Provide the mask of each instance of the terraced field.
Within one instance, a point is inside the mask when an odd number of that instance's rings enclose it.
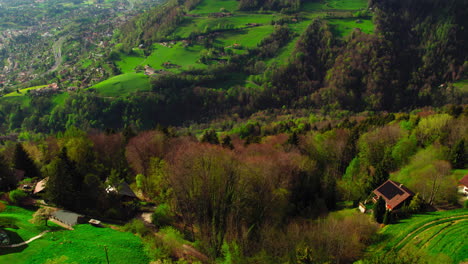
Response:
[[[393,225],[386,226],[380,233],[382,240],[368,250],[374,254],[380,254],[391,251],[397,251],[416,248],[420,252],[434,257],[441,254],[447,256],[455,263],[459,263],[468,260],[468,232],[465,231],[468,229],[468,210],[464,209],[455,210],[417,215]]]

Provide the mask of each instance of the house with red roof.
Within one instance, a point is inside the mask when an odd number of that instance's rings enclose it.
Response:
[[[403,185],[397,182],[390,180],[389,179],[372,192],[376,195],[373,199],[376,202],[381,196],[385,200],[386,204],[386,208],[391,211],[399,208],[406,203],[409,202],[414,195],[414,193]]]
[[[460,192],[464,194],[464,195],[468,195],[468,174],[464,176],[459,182],[459,188]]]

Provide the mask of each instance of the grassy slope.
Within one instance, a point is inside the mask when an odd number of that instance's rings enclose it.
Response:
[[[333,33],[341,37],[344,37],[348,35],[354,30],[358,28],[363,32],[368,34],[372,34],[374,31],[374,26],[371,20],[372,19],[360,19],[362,23],[357,23],[357,19],[353,18],[345,18],[341,19],[329,19],[329,22],[332,27]]]
[[[223,8],[230,12],[237,10],[238,4],[238,2],[234,0],[203,0],[197,7],[190,11],[190,14],[198,14],[213,13],[220,12],[220,9]]]
[[[139,238],[129,233],[120,232],[109,228],[96,228],[89,225],[79,225],[72,231],[64,230],[48,233],[43,237],[30,243],[27,247],[19,248],[20,251],[0,249],[0,263],[10,263],[21,264],[25,263],[36,264],[42,264],[48,259],[57,258],[61,256],[66,256],[71,261],[78,263],[105,263],[104,245],[108,248],[110,263],[128,263],[129,259],[133,263],[137,264],[142,263],[148,263],[149,259],[144,252],[142,243]],[[7,217],[15,219],[15,223],[20,229],[6,229],[18,234],[24,241],[40,233],[46,227],[40,226],[35,226],[28,221],[32,216],[33,212],[17,207],[9,206],[6,211],[0,214],[0,218]]]
[[[147,76],[142,73],[128,73],[116,76],[97,84],[90,88],[96,89],[99,94],[106,96],[112,97],[127,94],[131,92],[140,91],[146,91],[150,90],[149,79]]]
[[[186,17],[184,22],[172,35],[185,38],[195,31],[202,32],[207,29],[215,30],[219,25],[233,25],[235,29],[219,34],[214,43],[226,47],[239,43],[242,49],[233,49],[234,53],[245,53],[247,48],[256,47],[259,42],[273,32],[274,28],[271,24],[271,20],[276,20],[282,17],[281,13],[260,14],[253,12],[241,12],[237,10],[238,2],[234,0],[203,0],[190,14],[200,15],[197,17]],[[136,91],[145,91],[150,90],[148,78],[142,74],[135,72],[135,67],[149,65],[156,69],[162,69],[174,72],[179,72],[191,67],[204,68],[208,66],[199,62],[200,52],[204,47],[197,45],[186,48],[179,42],[169,48],[155,43],[153,53],[147,57],[137,50],[135,55],[122,55],[120,60],[116,62],[123,74],[109,79],[93,86],[102,96],[124,96]],[[319,2],[307,2],[302,5],[301,15],[307,19],[298,22],[289,24],[290,28],[299,35],[303,33],[312,20],[317,17],[325,17],[327,11],[341,10],[348,13],[363,9],[367,6],[367,0],[326,0]],[[341,37],[345,37],[355,28],[359,28],[366,33],[373,33],[373,26],[372,21],[363,19],[363,23],[357,23],[355,18],[334,18],[328,19],[334,29],[334,33]],[[266,61],[266,65],[277,64],[285,64],[293,51],[298,37],[296,37],[278,52],[277,56]],[[14,92],[0,99],[0,102],[4,100],[12,101],[27,107],[31,100],[25,96],[25,90],[41,88],[39,86],[23,89],[21,94]],[[233,16],[220,18],[209,17],[209,13],[219,12],[222,7],[233,13]],[[232,83],[236,85],[248,85],[247,75],[243,81],[239,80],[239,76],[234,76]],[[56,105],[62,103],[68,95],[56,95],[53,101]],[[168,61],[181,67],[164,69],[161,64]],[[228,88],[229,81],[222,84],[214,84],[214,88]],[[246,27],[247,23],[260,23],[259,27]],[[15,99],[6,99],[9,97],[15,97]],[[83,62],[84,66],[90,62]]]
[[[417,248],[422,252],[430,256],[435,256],[439,254],[443,254],[450,257],[455,264],[468,259],[466,252],[468,252],[468,233],[462,231],[468,229],[468,210],[464,209],[437,212],[415,215],[409,219],[405,219],[399,223],[387,226],[382,229],[379,236],[383,238],[380,242],[370,247],[368,250],[374,254],[381,254],[389,250],[401,250],[407,248]]]

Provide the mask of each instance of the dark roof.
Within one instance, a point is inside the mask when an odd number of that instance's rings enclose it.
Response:
[[[113,185],[109,185],[106,189],[106,192],[113,192],[118,194],[122,196],[125,196],[133,198],[138,198],[136,195],[132,190],[129,185],[125,182],[120,182],[117,188]]]
[[[468,187],[468,174],[464,176],[460,181],[461,184],[467,187]]]
[[[386,201],[387,208],[392,209],[396,208],[410,197],[415,194],[407,188],[401,184],[390,180],[388,180],[372,192],[375,194],[382,197]]]
[[[25,171],[21,170],[15,169],[15,174],[14,172],[15,177],[18,182],[22,180],[23,180],[25,173]]]
[[[69,226],[73,226],[77,224],[78,224],[80,218],[84,217],[85,216],[76,213],[64,210],[60,210],[53,213],[52,214],[53,218]]]
[[[127,197],[137,198],[136,194],[135,194],[127,183],[123,182],[119,185],[118,192],[119,194],[123,196],[129,196]]]

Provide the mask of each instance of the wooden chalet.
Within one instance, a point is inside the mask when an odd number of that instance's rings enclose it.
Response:
[[[388,180],[385,182],[372,192],[376,195],[373,199],[376,202],[381,196],[385,200],[386,204],[386,208],[389,210],[394,210],[400,208],[404,204],[410,201],[414,194],[413,192],[401,184],[392,180]]]

